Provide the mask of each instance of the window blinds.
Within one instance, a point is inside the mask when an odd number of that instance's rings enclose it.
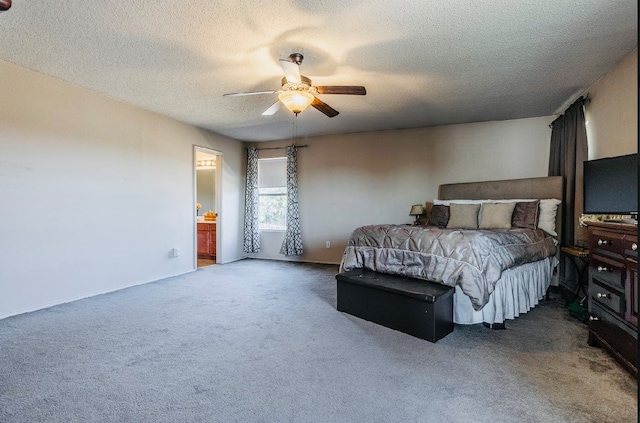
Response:
[[[287,159],[284,158],[258,159],[258,187],[261,188],[286,187],[287,184],[286,179],[286,169]]]

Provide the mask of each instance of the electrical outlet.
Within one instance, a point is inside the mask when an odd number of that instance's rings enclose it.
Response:
[[[325,247],[327,248],[331,248],[331,243],[330,241],[326,241]]]
[[[173,247],[172,252],[174,259],[175,257],[179,257],[181,253],[181,252],[179,248],[174,248]]]

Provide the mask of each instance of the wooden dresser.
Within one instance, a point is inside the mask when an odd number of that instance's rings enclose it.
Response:
[[[197,257],[207,259],[216,259],[216,230],[217,226],[216,223],[199,223],[197,225]]]
[[[637,377],[637,334],[638,300],[637,257],[637,225],[596,222],[588,222],[590,249],[591,253],[589,263],[589,345],[603,347],[630,372]]]

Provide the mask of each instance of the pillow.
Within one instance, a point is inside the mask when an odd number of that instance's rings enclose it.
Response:
[[[522,202],[517,202],[514,209],[511,226],[515,228],[536,229],[537,225],[538,217],[539,200],[534,201]]]
[[[449,200],[444,200],[437,199],[433,200],[433,205],[443,205],[448,206],[452,203],[461,204],[482,204],[480,203],[491,201],[486,199],[480,200],[459,199]]]
[[[480,206],[482,208],[479,226],[480,229],[507,229],[511,228],[512,217],[516,202],[510,202],[508,203],[484,203]]]
[[[446,226],[449,229],[478,229],[478,212],[481,206],[480,204],[465,204],[451,203],[449,206],[449,220]]]
[[[519,202],[529,202],[538,201],[535,199],[481,199],[477,200],[463,199],[443,200],[439,199],[434,199],[433,202],[434,205],[450,205],[450,203],[465,204],[479,204],[488,202],[491,203]]]
[[[449,220],[449,206],[441,205],[433,205],[430,215],[429,220],[427,224],[437,226],[442,228],[446,227]]]
[[[558,236],[555,229],[555,220],[558,206],[561,204],[561,200],[555,199],[541,199],[539,202],[538,214],[537,218],[538,220],[537,227],[544,230],[544,231],[553,236]],[[503,199],[499,200],[434,200],[434,205],[466,204],[479,204],[485,202],[501,203],[506,202],[535,202],[535,199]],[[479,217],[481,219],[481,213]]]
[[[553,236],[557,236],[555,225],[557,210],[558,206],[561,204],[561,200],[555,199],[541,199],[539,205],[538,228],[542,229],[549,234]]]
[[[452,203],[459,204],[481,204],[485,202],[491,202],[491,200],[485,199],[476,200],[466,199],[441,200],[436,199],[433,202],[434,205],[443,205],[448,206]],[[480,214],[478,216],[478,222],[480,219]],[[481,209],[480,211],[479,213],[481,213]]]
[[[491,202],[498,203],[517,202],[515,203],[522,202],[530,202],[539,201],[535,199],[492,199],[494,200],[488,200]]]

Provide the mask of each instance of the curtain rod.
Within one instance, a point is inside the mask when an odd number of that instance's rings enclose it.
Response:
[[[282,147],[270,147],[260,148],[256,148],[256,150],[268,150],[281,149],[285,149],[291,146],[284,146]],[[309,146],[307,145],[292,145],[292,147],[299,148],[306,148]]]

